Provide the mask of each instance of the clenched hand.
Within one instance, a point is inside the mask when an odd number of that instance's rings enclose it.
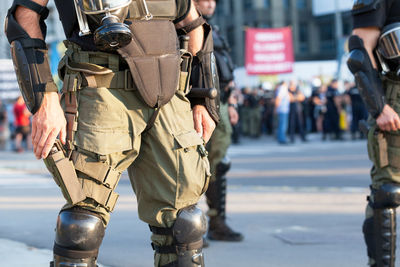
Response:
[[[40,109],[33,115],[32,126],[32,141],[34,153],[38,159],[47,157],[53,144],[54,144],[55,140],[58,135],[62,143],[65,144],[66,134],[66,120],[62,109],[59,100],[59,96],[57,92],[49,92],[44,94],[44,97]]]
[[[203,138],[206,143],[208,142],[216,126],[216,125],[214,121],[209,114],[205,106],[199,105],[195,105],[193,108],[193,113],[194,125],[196,132],[200,134]]]
[[[385,105],[381,113],[376,120],[376,122],[379,128],[383,131],[396,131],[400,129],[400,119],[398,115],[389,105]]]

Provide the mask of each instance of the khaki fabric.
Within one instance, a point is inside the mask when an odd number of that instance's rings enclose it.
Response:
[[[220,121],[213,133],[211,138],[207,145],[208,153],[208,158],[210,162],[211,172],[212,176],[210,181],[215,181],[216,167],[220,161],[224,158],[231,143],[232,125],[231,127],[228,111],[228,104],[220,103]]]
[[[194,131],[193,116],[190,103],[183,92],[178,90],[169,102],[161,107],[153,126],[149,129],[145,128],[156,111],[145,104],[138,91],[84,86],[77,91],[78,107],[77,130],[74,136],[74,144],[77,152],[83,155],[79,166],[91,166],[95,162],[99,162],[99,167],[104,168],[104,164],[108,164],[115,175],[123,171],[129,167],[128,173],[138,201],[138,211],[140,219],[151,225],[161,227],[171,227],[176,219],[177,212],[184,207],[197,203],[202,194],[206,191],[210,174],[210,169],[208,159],[198,148],[204,144],[202,138]],[[90,177],[83,167],[81,171],[77,171],[78,178],[88,197],[77,205],[81,207],[98,213],[103,219],[103,223],[107,226],[112,208],[101,205],[93,199],[117,198],[116,194],[112,191],[117,185],[101,184],[98,177]],[[157,255],[155,265],[165,264],[175,259],[175,255],[168,255],[160,261],[161,255]],[[161,246],[172,241],[164,237],[156,237],[152,239]],[[72,204],[66,204],[63,209],[71,208]],[[63,108],[66,100],[62,98]],[[115,184],[119,180],[114,178]]]
[[[386,132],[382,133],[377,131],[376,121],[370,118],[369,123],[371,127],[368,134],[368,152],[370,160],[374,163],[371,169],[372,187],[377,188],[385,183],[400,183],[400,132]],[[400,82],[386,79],[384,83],[386,90],[386,101],[400,116]]]

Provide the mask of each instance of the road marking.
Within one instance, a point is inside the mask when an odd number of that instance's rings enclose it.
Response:
[[[319,156],[286,157],[288,156],[282,157],[276,157],[278,156],[270,157],[245,158],[243,157],[237,158],[232,158],[232,163],[267,163],[284,162],[288,163],[289,162],[321,162],[344,161],[368,161],[368,155],[364,154],[355,154],[353,155],[341,155],[325,156],[317,155]]]
[[[325,176],[333,176],[356,175],[369,175],[369,168],[342,168],[340,169],[322,169],[318,170],[304,169],[279,170],[265,170],[243,169],[232,169],[227,175],[228,178],[265,178],[288,177],[293,177],[304,178],[304,176],[310,177]]]

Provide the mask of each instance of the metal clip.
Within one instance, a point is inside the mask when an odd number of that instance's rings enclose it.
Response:
[[[146,20],[150,20],[154,17],[153,16],[149,11],[146,1],[147,0],[136,0],[138,5],[139,10],[142,16],[144,17],[142,19]]]

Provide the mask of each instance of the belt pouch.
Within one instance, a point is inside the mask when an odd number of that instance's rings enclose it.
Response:
[[[180,56],[178,39],[174,25],[170,20],[152,20],[148,21],[142,20],[133,20],[129,27],[133,35],[132,42],[126,46],[118,50],[119,54],[123,57],[129,66],[134,82],[144,101],[151,108],[160,107],[168,102],[173,96],[178,87],[180,71]]]

